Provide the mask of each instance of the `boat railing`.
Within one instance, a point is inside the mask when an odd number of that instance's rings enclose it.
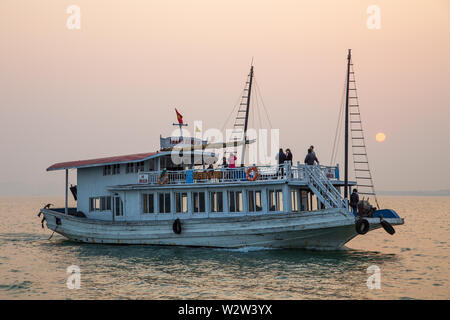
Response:
[[[289,180],[308,182],[307,171],[307,165],[302,164],[292,165],[289,162],[282,165],[269,165],[249,166],[233,168],[220,167],[211,169],[166,170],[162,176],[163,171],[159,171],[139,172],[138,184],[167,184],[174,185],[181,184],[204,183],[212,183],[250,181]],[[339,166],[322,166],[316,165],[317,169],[320,169],[329,180],[339,180]]]

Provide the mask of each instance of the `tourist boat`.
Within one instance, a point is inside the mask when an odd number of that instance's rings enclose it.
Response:
[[[393,226],[405,223],[392,209],[374,210],[367,216],[356,216],[348,210],[348,189],[356,185],[357,181],[348,181],[348,160],[346,156],[345,179],[341,179],[339,166],[326,166],[285,163],[281,165],[242,165],[235,168],[217,165],[212,169],[206,169],[206,165],[219,162],[213,147],[231,147],[242,148],[244,156],[246,147],[253,142],[246,136],[253,78],[253,65],[244,89],[246,95],[237,114],[242,118],[243,139],[223,143],[212,143],[193,137],[182,137],[183,122],[181,114],[177,111],[178,123],[181,133],[179,137],[160,138],[160,148],[154,152],[59,163],[50,166],[46,171],[65,170],[65,208],[53,208],[48,205],[41,209],[39,215],[43,214],[42,225],[67,238],[75,241],[100,244],[135,244],[232,248],[252,247],[265,248],[302,248],[339,249],[356,236],[381,227],[394,234]],[[68,170],[77,170],[77,185],[70,187],[77,204],[74,208],[68,207]],[[348,57],[346,113],[351,106],[350,85],[350,51]],[[173,160],[174,151],[191,161],[183,161],[177,164]],[[346,130],[346,155],[348,150],[348,130]]]

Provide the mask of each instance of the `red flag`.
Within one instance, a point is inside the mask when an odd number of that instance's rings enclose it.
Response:
[[[179,124],[183,124],[183,116],[179,113],[177,109],[175,108],[176,113],[177,115],[177,119],[179,123]]]

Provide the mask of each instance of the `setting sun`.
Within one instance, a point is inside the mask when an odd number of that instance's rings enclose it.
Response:
[[[384,142],[386,138],[386,135],[385,134],[380,132],[381,133],[377,133],[376,136],[376,141],[379,142]]]

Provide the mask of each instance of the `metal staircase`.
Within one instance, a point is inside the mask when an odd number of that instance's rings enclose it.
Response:
[[[379,206],[375,191],[374,185],[370,169],[366,147],[360,112],[359,104],[354,73],[353,64],[350,59],[350,68],[348,84],[349,127],[351,133],[350,137],[352,149],[352,153],[356,180],[357,184],[358,193],[364,197],[368,198],[373,197],[379,210]]]
[[[339,192],[331,183],[319,166],[312,165],[310,166],[305,166],[306,174],[308,181],[308,186],[314,193],[320,201],[324,204],[326,209],[335,208],[346,208],[346,202]]]

